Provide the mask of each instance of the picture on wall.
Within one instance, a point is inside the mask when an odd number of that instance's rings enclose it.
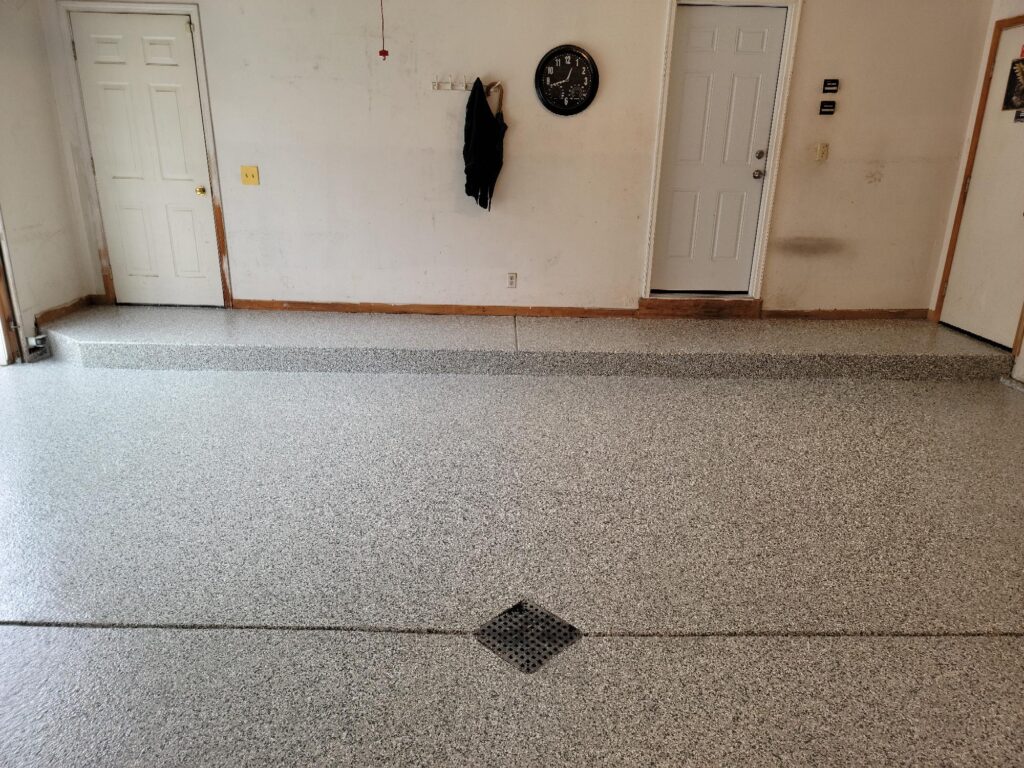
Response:
[[[1024,59],[1017,59],[1012,62],[1010,74],[1004,99],[1003,110],[1017,110],[1024,109]]]

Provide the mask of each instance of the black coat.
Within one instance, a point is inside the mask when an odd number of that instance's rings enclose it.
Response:
[[[466,179],[466,193],[475,199],[480,206],[489,210],[496,183],[503,164],[503,139],[507,129],[502,112],[492,113],[482,81],[477,77],[468,100],[466,116],[464,155]]]

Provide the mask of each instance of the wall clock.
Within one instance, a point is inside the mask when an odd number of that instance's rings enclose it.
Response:
[[[588,52],[576,45],[562,45],[553,49],[543,56],[535,73],[535,84],[538,96],[543,105],[552,112],[565,116],[578,114],[587,108],[595,98],[599,83],[599,76],[596,64]]]

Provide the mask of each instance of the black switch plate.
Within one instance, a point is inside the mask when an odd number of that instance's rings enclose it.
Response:
[[[822,92],[827,94],[838,93],[840,82],[838,79],[825,79],[823,82],[823,88]]]
[[[831,116],[836,114],[837,101],[820,101],[819,115]]]

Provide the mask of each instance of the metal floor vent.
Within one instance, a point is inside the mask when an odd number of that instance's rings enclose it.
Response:
[[[498,656],[527,674],[535,672],[551,658],[577,641],[581,635],[578,629],[558,617],[527,601],[521,601],[482,626],[474,634],[478,641]]]

